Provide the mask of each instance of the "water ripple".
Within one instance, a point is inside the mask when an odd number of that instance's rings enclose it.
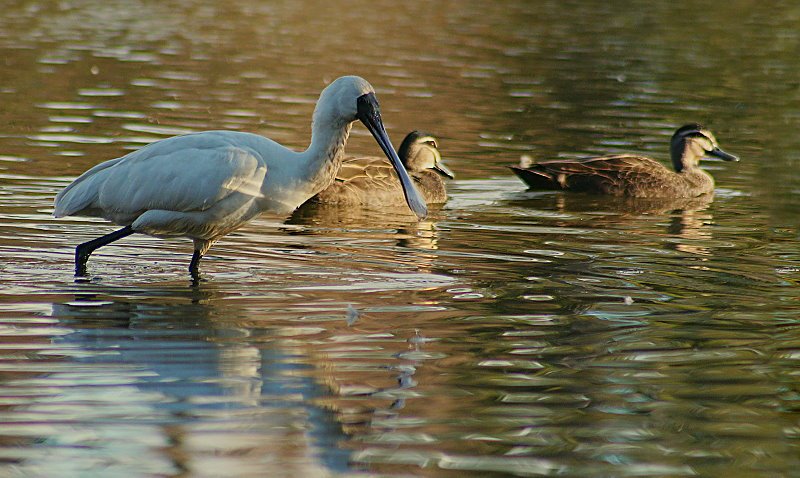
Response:
[[[0,44],[5,60],[0,154],[0,418],[0,459],[20,476],[263,475],[280,469],[297,476],[413,476],[786,476],[798,467],[798,349],[797,173],[797,9],[785,1],[760,9],[689,3],[684,10],[707,12],[688,22],[668,22],[674,6],[636,0],[624,10],[606,2],[490,2],[473,9],[414,2],[333,3],[254,2],[218,3],[189,1],[179,7],[125,2],[16,2],[0,17]],[[93,254],[88,281],[74,281],[74,246],[114,229],[100,219],[52,219],[53,196],[89,167],[166,136],[221,127],[261,133],[299,151],[308,144],[310,119],[321,87],[341,73],[368,77],[377,90],[387,128],[396,143],[411,128],[432,131],[458,180],[447,183],[450,200],[418,224],[405,208],[338,212],[289,219],[263,216],[218,242],[203,261],[204,280],[193,286],[186,273],[192,242],[132,236]],[[620,201],[548,191],[530,191],[506,168],[527,155],[536,160],[633,151],[668,162],[669,137],[677,126],[690,121],[708,122],[723,147],[742,156],[740,164],[703,162],[719,184],[713,202]],[[381,154],[368,132],[356,123],[347,145],[348,154]]]

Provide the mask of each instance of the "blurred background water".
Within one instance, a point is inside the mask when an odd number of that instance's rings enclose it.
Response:
[[[382,0],[183,2],[32,0],[5,4],[0,15],[0,402],[0,476],[616,476],[795,476],[800,465],[800,356],[798,214],[800,182],[800,3],[789,1],[595,1],[395,2]],[[89,263],[91,283],[73,282],[73,246],[113,229],[103,221],[51,218],[55,193],[93,165],[173,134],[217,128],[258,132],[299,150],[309,142],[311,111],[322,87],[342,74],[360,74],[376,87],[388,131],[396,144],[413,128],[438,134],[447,163],[456,173],[448,204],[417,224],[405,210],[329,212],[300,217],[262,217],[216,244],[203,264],[206,281],[192,288],[186,271],[192,243],[133,236],[97,252]],[[506,168],[525,154],[538,159],[633,151],[667,160],[669,135],[682,123],[704,122],[741,163],[704,162],[717,181],[715,201],[681,205],[632,203],[528,191]],[[350,153],[381,154],[363,127],[356,125],[347,148]]]

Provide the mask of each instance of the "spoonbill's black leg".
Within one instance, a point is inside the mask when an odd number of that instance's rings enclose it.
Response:
[[[112,242],[128,236],[135,232],[129,225],[123,228],[93,240],[83,243],[76,247],[75,256],[75,276],[86,276],[86,262],[93,251]]]
[[[198,281],[200,276],[198,267],[200,259],[202,258],[202,253],[198,250],[194,250],[194,251],[189,267],[189,271],[194,282]]]

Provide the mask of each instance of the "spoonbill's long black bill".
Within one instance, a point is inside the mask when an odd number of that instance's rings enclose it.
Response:
[[[357,117],[366,126],[378,143],[398,174],[404,193],[409,208],[421,219],[427,217],[427,206],[425,201],[416,189],[390,141],[383,124],[377,99],[373,93],[367,93],[357,99]]]

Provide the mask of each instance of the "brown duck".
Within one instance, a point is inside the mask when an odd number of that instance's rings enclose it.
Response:
[[[675,171],[671,171],[660,163],[647,157],[630,154],[623,154],[584,158],[543,161],[511,168],[531,189],[564,190],[616,196],[648,198],[689,198],[713,193],[714,183],[712,176],[699,168],[699,160],[705,156],[713,156],[728,161],[738,161],[738,157],[722,151],[718,146],[713,134],[698,124],[688,124],[678,129],[672,137],[670,147],[671,158]]]
[[[303,204],[398,206],[406,203],[403,190],[396,174],[389,163],[384,159],[376,157],[352,157],[344,159],[333,183],[327,188]],[[453,174],[443,163],[436,138],[430,134],[419,131],[413,131],[405,137],[398,151],[398,155],[412,179],[416,188],[429,204],[444,203],[447,199],[446,189],[443,177],[454,178]]]

